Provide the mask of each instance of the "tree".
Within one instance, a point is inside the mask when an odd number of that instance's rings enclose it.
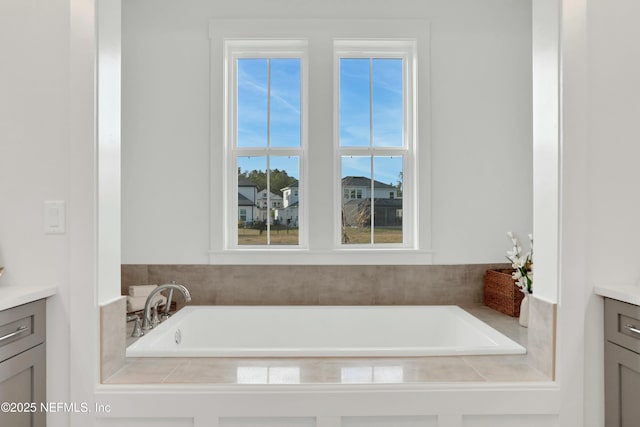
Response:
[[[395,187],[396,187],[398,197],[400,198],[402,197],[403,189],[403,172],[401,171],[398,176],[398,181]]]
[[[282,196],[282,188],[295,184],[299,181],[296,178],[289,176],[285,170],[273,169],[270,173],[270,192]],[[239,175],[247,179],[256,185],[259,192],[267,188],[267,175],[266,171],[256,170],[240,172],[239,168]]]

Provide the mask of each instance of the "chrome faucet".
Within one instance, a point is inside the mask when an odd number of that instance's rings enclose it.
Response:
[[[145,303],[143,317],[142,329],[147,330],[152,328],[151,315],[151,308],[153,304],[153,301],[156,295],[164,290],[169,290],[171,295],[174,289],[181,292],[186,302],[191,302],[191,297],[189,292],[185,286],[177,284],[174,282],[172,283],[164,284],[157,287],[149,294]],[[170,300],[168,300],[166,305],[170,304]]]

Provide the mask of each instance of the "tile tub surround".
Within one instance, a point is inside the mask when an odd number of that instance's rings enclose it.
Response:
[[[188,287],[192,297],[191,304],[204,305],[451,305],[481,304],[483,300],[483,283],[485,270],[496,268],[508,268],[507,264],[431,265],[424,266],[402,265],[360,266],[275,266],[253,265],[242,266],[194,265],[140,265],[124,264],[122,268],[122,294],[127,295],[129,285],[169,283],[173,280]],[[177,295],[176,299],[180,307],[182,299]]]
[[[100,307],[100,352],[101,380],[108,378],[125,364],[125,359],[126,333],[127,329],[125,316],[126,306],[126,297],[121,297]]]
[[[495,356],[419,357],[389,358],[127,358],[123,367],[103,382],[109,384],[214,384],[233,385],[270,383],[275,384],[321,384],[392,383],[399,384],[441,382],[494,382],[549,381],[550,377],[537,369],[531,364],[527,355]],[[477,304],[463,308],[517,342],[526,345],[528,330],[519,326],[518,319],[509,317],[481,305]]]
[[[537,328],[521,328],[517,318],[506,316],[483,305],[484,272],[491,268],[508,268],[507,264],[483,264],[477,265],[425,266],[225,266],[203,265],[122,265],[122,291],[127,294],[129,285],[169,282],[173,280],[187,285],[196,304],[243,305],[409,305],[450,304],[459,305],[472,314],[515,341],[529,348],[529,333],[540,333],[547,338],[554,335],[555,323],[546,321]],[[553,379],[552,359],[543,360],[554,355],[547,344],[531,358],[531,348],[528,355],[392,358],[127,358],[122,368],[105,380],[104,384],[185,384],[198,383],[231,385],[239,383],[239,372],[249,372],[248,381],[259,381],[266,371],[284,375],[279,381],[288,381],[287,372],[297,371],[300,383],[317,384],[333,384],[342,382],[342,371],[353,372],[352,381],[365,381],[365,371],[377,372],[368,381],[411,383],[434,382],[498,382],[549,381]],[[127,345],[134,341],[128,330]],[[398,367],[402,368],[402,379],[398,380]],[[177,301],[180,306],[183,302],[178,295]]]
[[[528,333],[529,341],[529,360],[531,364],[546,375],[553,378],[555,377],[555,354],[557,311],[557,304],[551,303],[538,298],[533,294],[530,299],[530,306],[529,329]]]

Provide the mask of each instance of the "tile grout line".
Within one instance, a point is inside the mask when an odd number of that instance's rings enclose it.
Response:
[[[462,359],[466,364],[484,380],[484,382],[489,382],[490,380],[477,369],[467,358],[463,356]]]
[[[189,360],[185,360],[187,361],[182,361],[179,363],[177,363],[175,367],[171,370],[169,372],[160,382],[160,383],[165,384],[167,379],[181,366],[190,364],[192,362]]]

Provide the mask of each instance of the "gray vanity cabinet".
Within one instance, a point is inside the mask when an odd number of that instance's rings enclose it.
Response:
[[[41,411],[40,403],[45,402],[46,385],[45,330],[45,300],[40,300],[9,309],[0,311],[0,402],[3,406],[0,412],[0,426],[25,427],[35,427],[46,426],[46,412]]]
[[[637,427],[640,423],[640,307],[605,297],[605,427]]]

